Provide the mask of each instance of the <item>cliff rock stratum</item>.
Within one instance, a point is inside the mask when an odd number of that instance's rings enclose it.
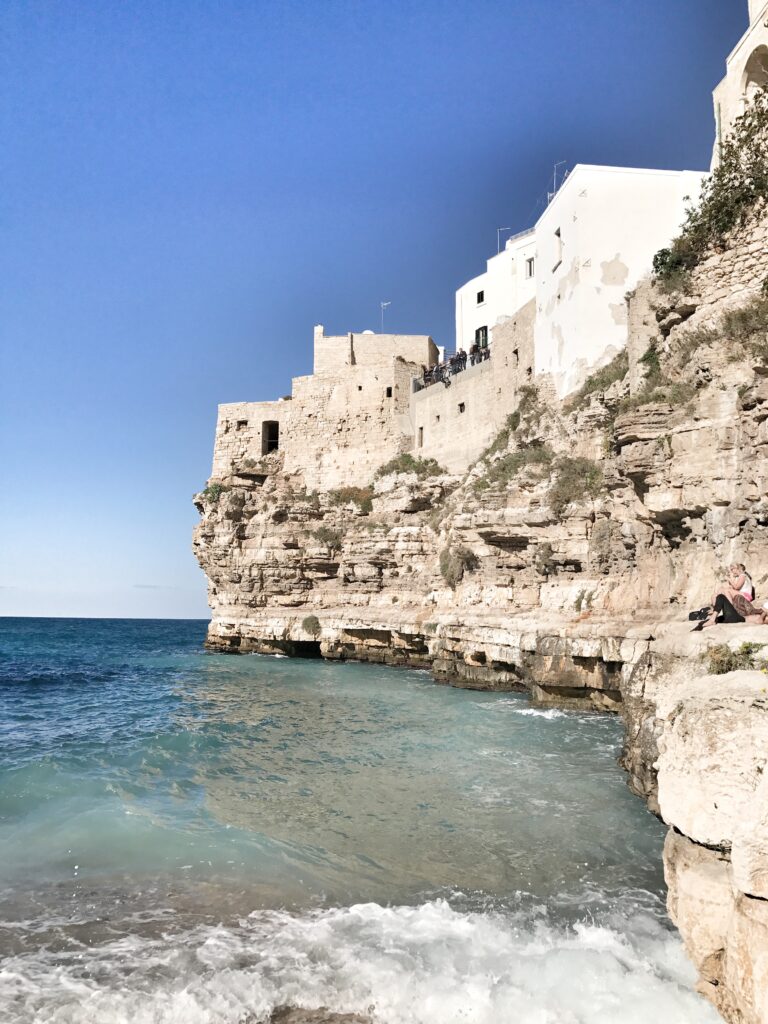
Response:
[[[620,713],[627,729],[623,761],[631,786],[670,827],[664,853],[670,911],[699,974],[699,987],[729,1022],[768,1024],[768,682],[761,651],[768,651],[768,625],[721,625],[693,634],[686,613],[708,603],[725,565],[736,560],[750,567],[760,600],[768,596],[768,296],[768,218],[764,198],[755,194],[714,244],[711,230],[695,259],[679,240],[626,297],[627,345],[562,402],[547,375],[533,373],[535,300],[494,327],[491,356],[450,379],[413,392],[438,355],[430,337],[365,334],[330,337],[316,328],[314,374],[295,380],[291,398],[220,407],[212,480],[194,499],[201,515],[193,549],[208,578],[212,616],[207,643],[213,650],[346,659],[428,668],[439,682],[476,689],[527,690],[535,701]],[[431,429],[445,458],[432,458]],[[724,172],[714,186],[728,194]],[[702,225],[689,224],[688,242]]]

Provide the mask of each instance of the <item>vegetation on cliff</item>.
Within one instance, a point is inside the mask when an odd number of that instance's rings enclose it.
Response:
[[[452,590],[463,579],[465,572],[474,570],[478,564],[478,558],[470,549],[462,545],[458,545],[452,548],[448,546],[441,551],[439,559],[439,565],[441,574]]]
[[[413,473],[420,479],[424,479],[428,477],[443,475],[446,471],[435,459],[415,457],[409,453],[403,453],[381,466],[375,473],[375,478],[379,479],[389,475]]]
[[[592,460],[582,457],[561,457],[555,464],[552,482],[548,494],[548,504],[557,518],[562,518],[570,505],[588,499],[596,499],[604,490],[604,475],[599,465]]]
[[[610,362],[587,377],[583,385],[564,402],[564,411],[569,412],[577,411],[587,405],[592,395],[604,392],[613,384],[624,379],[629,369],[628,353],[625,347]]]
[[[768,89],[758,93],[742,115],[735,122],[732,130],[721,145],[718,165],[704,184],[698,204],[689,209],[681,232],[668,248],[661,249],[654,258],[653,267],[659,281],[669,289],[680,287],[684,289],[688,283],[685,275],[702,261],[710,251],[725,247],[728,236],[733,230],[743,226],[768,204]]]

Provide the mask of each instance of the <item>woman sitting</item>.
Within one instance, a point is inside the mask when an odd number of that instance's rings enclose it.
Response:
[[[730,624],[735,623],[765,624],[768,620],[768,611],[753,605],[755,593],[754,587],[744,565],[740,563],[733,563],[728,570],[728,576],[722,587],[713,596],[713,609],[709,617],[696,628],[701,629],[720,623]]]

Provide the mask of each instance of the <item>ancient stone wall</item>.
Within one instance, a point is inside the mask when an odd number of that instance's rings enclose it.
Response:
[[[708,257],[694,272],[695,289],[700,297],[695,323],[711,321],[722,314],[725,309],[743,304],[750,296],[760,291],[767,279],[766,256],[768,252],[768,215],[764,215],[739,234],[738,243]]]
[[[285,400],[267,402],[228,403],[219,405],[214,447],[212,478],[219,479],[231,473],[233,467],[248,459],[259,459],[263,453],[263,423],[268,422],[277,422],[283,432],[289,417],[290,403]]]
[[[533,323],[535,315],[535,301],[531,300],[518,314],[499,322],[494,329],[494,337],[489,359],[450,378],[450,386],[439,383],[412,394],[410,412],[416,454],[425,458],[432,458],[452,472],[464,472],[479,456],[500,430],[516,403],[516,396],[521,386],[531,382],[533,362]]]
[[[431,366],[437,361],[438,351],[432,339],[425,335],[396,335],[370,332],[354,333],[338,336],[326,336],[321,324],[314,329],[314,374],[339,374],[350,366],[383,368],[399,357],[420,366]]]
[[[378,467],[413,446],[413,427],[408,413],[413,378],[421,375],[425,365],[433,365],[438,355],[434,343],[428,336],[355,334],[335,337],[325,336],[322,326],[315,328],[315,374],[293,379],[291,399],[273,402],[233,403],[220,406],[216,431],[212,477],[222,479],[247,460],[257,460],[267,453],[264,423],[279,423],[279,449],[283,456],[281,466],[287,474],[301,474],[303,484],[310,490],[369,485]]]

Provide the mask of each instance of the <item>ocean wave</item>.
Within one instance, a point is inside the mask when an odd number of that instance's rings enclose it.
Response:
[[[649,913],[599,922],[582,922],[569,929],[517,914],[459,912],[441,899],[415,907],[386,907],[369,903],[296,915],[280,911],[256,912],[232,927],[201,928],[151,941],[133,936],[59,955],[43,950],[6,959],[0,973],[0,1018],[7,1024],[26,1024],[34,1019],[56,1024],[225,1024],[264,1020],[275,1006],[288,1003],[306,1007],[325,1006],[337,1012],[371,1012],[377,1024],[616,1024],[644,1024],[655,1019],[683,1024],[715,1024],[717,1016],[692,989],[693,974],[676,935]]]
[[[525,716],[535,717],[550,720],[567,717],[566,712],[555,709],[519,708],[514,708],[513,713]]]

